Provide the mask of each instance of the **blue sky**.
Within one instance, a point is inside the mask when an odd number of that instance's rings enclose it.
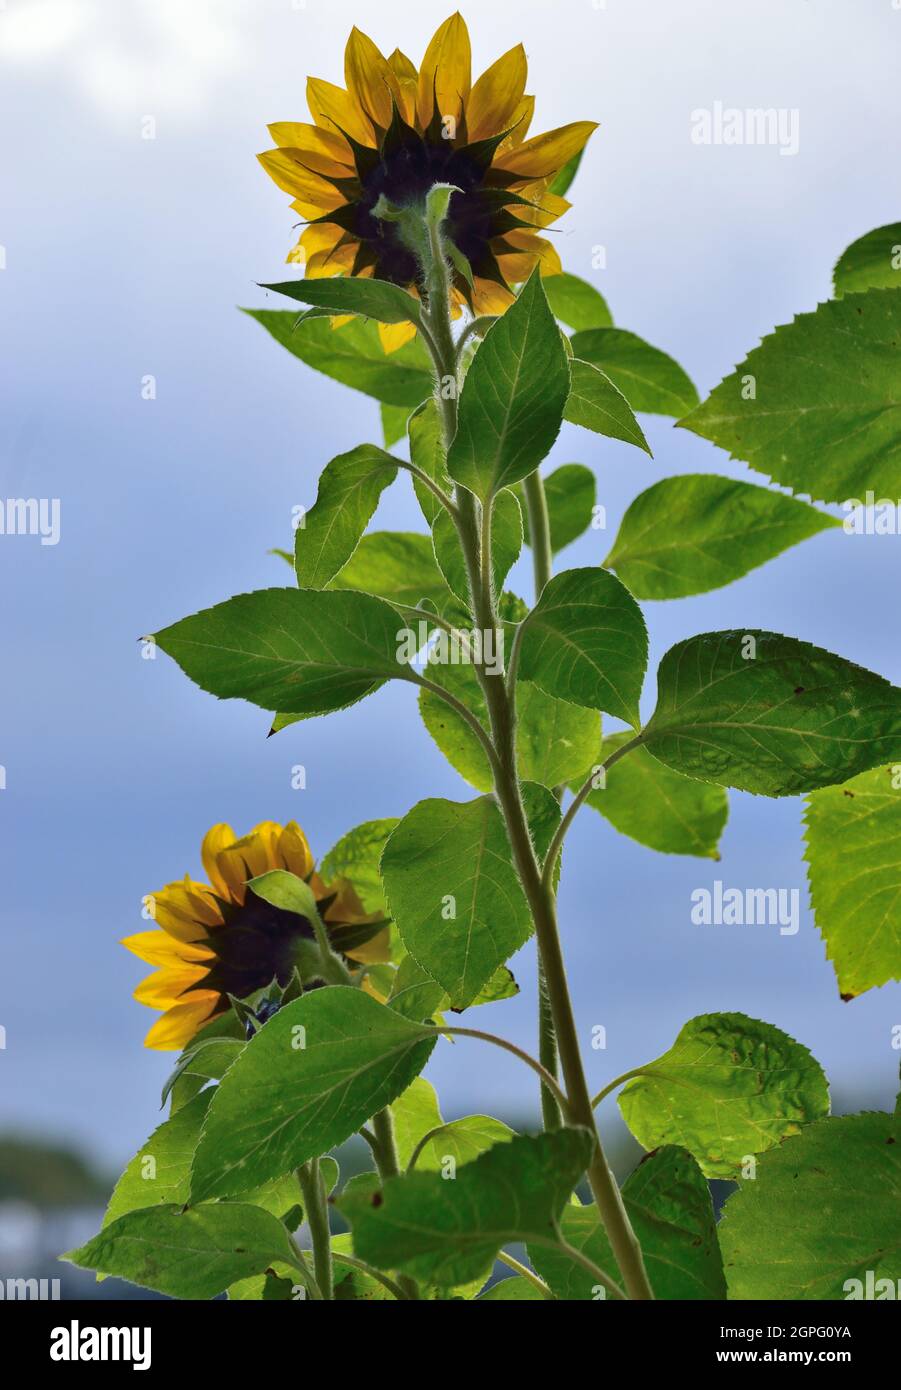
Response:
[[[4,602],[2,712],[4,914],[0,939],[0,1018],[8,1037],[0,1058],[0,1124],[82,1143],[109,1165],[128,1157],[158,1120],[157,1091],[172,1059],[141,1050],[151,1013],[129,999],[142,968],[115,943],[140,927],[141,895],[199,867],[199,840],[210,823],[228,819],[240,833],[262,818],[299,820],[320,853],[358,821],[402,813],[423,796],[468,797],[421,727],[412,689],[389,687],[350,711],[267,738],[260,710],[203,696],[164,656],[142,661],[136,637],[230,594],[285,581],[268,548],[289,543],[292,507],[313,502],[318,472],[333,454],[379,436],[376,404],[303,368],[235,308],[265,302],[254,282],[282,278],[295,215],[255,163],[269,120],[305,119],[304,74],[341,80],[343,41],[355,21],[387,51],[398,44],[418,60],[445,4],[353,6],[340,0],[163,3],[138,0],[9,0],[0,18],[2,190],[2,496],[59,497],[62,537],[55,547],[21,535],[0,540]],[[481,3],[468,11],[477,71],[522,38],[538,103],[535,131],[580,118],[599,120],[557,241],[566,267],[603,291],[618,322],[675,355],[705,394],[768,330],[829,295],[831,265],[849,241],[898,215],[896,182],[886,176],[887,153],[901,113],[896,77],[901,15],[889,0],[736,3],[654,0]],[[719,877],[732,886],[798,887],[806,905],[799,803],[733,794],[721,865],[653,855],[585,810],[568,841],[561,898],[564,944],[586,1048],[595,1024],[607,1026],[607,1052],[588,1052],[596,1085],[661,1052],[694,1013],[738,1009],[792,1031],[821,1059],[844,1108],[890,1104],[898,1068],[889,1035],[901,1008],[897,985],[843,1005],[807,908],[795,938],[771,928],[692,927],[689,895]],[[822,535],[723,591],[646,608],[654,665],[675,640],[722,626],[763,627],[803,637],[901,682],[897,619],[898,539]],[[601,562],[628,501],[654,480],[684,470],[760,479],[697,437],[647,419],[653,457],[565,426],[549,462],[583,461],[595,470],[610,529],[585,536],[561,557],[566,566]],[[476,1109],[512,1114],[533,1105],[531,1078],[512,1061],[463,1041],[440,1048],[429,1069],[449,1116]],[[691,112],[716,103],[798,110],[800,150],[788,158],[773,147],[700,147],[691,142]],[[533,973],[528,949],[513,963],[524,992],[477,1021],[534,1046]],[[403,478],[382,499],[378,527],[419,530],[422,521]],[[291,765],[306,764],[307,790],[291,790]],[[528,570],[521,561],[510,584],[528,594]],[[156,400],[141,399],[144,375],[157,378]],[[606,247],[606,270],[591,268],[595,246]],[[157,138],[140,138],[148,114]]]

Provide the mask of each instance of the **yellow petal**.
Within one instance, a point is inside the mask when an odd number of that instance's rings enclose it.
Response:
[[[203,941],[208,935],[208,927],[221,924],[221,913],[217,910],[213,896],[204,897],[201,891],[205,885],[191,885],[187,879],[184,883],[172,883],[150,896],[148,904],[151,916],[157,925],[181,941],[188,942]]]
[[[219,996],[206,992],[202,998],[199,994],[189,1003],[178,1004],[168,1010],[151,1028],[145,1038],[145,1047],[158,1050],[180,1050],[196,1034],[205,1023],[226,1011],[221,1009],[215,1012],[215,1003]]]
[[[146,963],[164,967],[177,965],[181,963],[195,963],[213,959],[213,953],[204,946],[178,940],[162,930],[152,930],[134,934],[121,940],[120,944]]]
[[[556,173],[576,154],[582,149],[597,126],[597,122],[583,121],[573,123],[532,138],[514,149],[499,154],[495,161],[495,167],[533,179],[548,177]]]
[[[420,68],[417,104],[418,119],[422,128],[426,128],[432,117],[436,101],[439,115],[443,118],[450,116],[459,121],[470,91],[471,77],[471,51],[469,35],[465,22],[457,11],[439,27],[428,46]]]
[[[345,49],[345,78],[349,92],[378,125],[387,129],[391,120],[393,101],[399,101],[399,91],[396,75],[374,42],[354,26],[351,32]]]
[[[371,121],[354,99],[346,90],[324,80],[310,77],[307,84],[307,98],[310,111],[316,125],[322,129],[337,134],[343,132],[360,143],[374,147],[375,139]]]
[[[355,168],[352,152],[343,136],[308,123],[296,122],[280,122],[270,124],[267,128],[277,147],[304,150],[316,155],[323,164],[322,171],[330,173],[337,177],[348,177],[353,175]]]
[[[277,186],[297,199],[307,216],[318,217],[322,213],[335,210],[347,201],[344,195],[326,178],[304,165],[305,154],[300,150],[279,149],[258,154],[257,158]]]
[[[395,49],[387,60],[397,80],[397,97],[400,113],[406,123],[411,126],[415,125],[418,88],[418,73],[414,64],[399,49]]]
[[[236,836],[231,826],[225,823],[218,823],[209,829],[203,839],[201,847],[201,858],[204,869],[213,887],[220,896],[226,900],[230,897],[229,884],[219,869],[218,860],[219,852],[235,842]]]
[[[534,116],[535,104],[534,96],[526,95],[521,100],[514,111],[509,124],[511,134],[499,145],[497,158],[502,153],[522,145],[524,142]]]
[[[515,297],[511,291],[503,288],[493,281],[489,281],[476,276],[472,293],[472,302],[473,312],[477,315],[500,315],[515,301]]]
[[[277,852],[281,866],[297,876],[306,880],[313,871],[314,859],[307,838],[295,821],[289,821],[278,839]]]
[[[399,349],[415,337],[416,331],[415,324],[403,323],[392,324],[378,323],[378,331],[383,350],[386,355]]]
[[[507,234],[504,239],[505,244],[515,249],[511,251],[498,251],[497,256],[498,266],[508,283],[515,284],[524,282],[532,272],[536,264],[540,264],[542,276],[562,274],[562,265],[555,247],[545,239],[525,231],[514,231]]]
[[[512,125],[524,94],[527,71],[527,62],[524,47],[520,43],[501,57],[476,81],[466,106],[467,137],[469,141],[477,141],[498,133]]]
[[[518,191],[523,197],[528,199],[532,206],[517,205],[513,210],[518,218],[540,228],[545,227],[555,221],[571,208],[572,204],[561,196],[549,193],[546,189],[546,181],[541,180],[532,185],[524,185]]]
[[[166,1009],[176,1004],[185,990],[205,978],[209,970],[204,965],[194,967],[162,968],[150,975],[135,988],[133,995],[136,1001],[153,1008]],[[204,994],[216,993],[208,990]]]

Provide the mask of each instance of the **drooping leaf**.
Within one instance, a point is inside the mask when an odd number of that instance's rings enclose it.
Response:
[[[669,766],[702,780],[770,796],[792,795],[845,781],[857,773],[901,755],[901,692],[881,677],[810,644],[768,632],[735,630],[696,636],[674,646],[664,657],[658,671],[658,705],[642,736],[650,753]]]
[[[243,1032],[241,1038],[221,1037],[199,1041],[196,1037],[180,1056],[163,1087],[161,1101],[164,1106],[171,1094],[171,1114],[175,1113],[201,1090],[208,1080],[221,1078],[244,1046]]]
[[[442,609],[451,596],[436,564],[430,537],[416,533],[396,532],[373,532],[363,537],[353,556],[332,582],[332,587],[370,593],[389,601],[416,607],[423,598],[428,599]]]
[[[183,1299],[211,1299],[235,1282],[263,1272],[275,1262],[295,1263],[288,1233],[282,1222],[266,1210],[246,1203],[216,1202],[184,1210],[177,1203],[131,1211],[111,1223],[84,1245],[60,1257],[69,1262]]]
[[[630,1130],[648,1151],[665,1144],[679,1145],[692,1153],[707,1177],[734,1178],[746,1158],[766,1150],[828,1112],[829,1100],[826,1076],[808,1049],[774,1026],[735,1012],[700,1015],[685,1024],[671,1048],[625,1085],[619,1096],[620,1109]]]
[[[510,489],[502,489],[495,498],[492,519],[492,565],[495,591],[500,594],[507,574],[521,551],[523,540],[523,522],[519,501]],[[449,587],[466,606],[470,602],[467,570],[454,521],[446,510],[440,509],[433,523],[432,536],[436,561]]]
[[[295,573],[300,588],[322,589],[341,570],[355,550],[377,506],[383,490],[396,478],[397,462],[383,450],[371,445],[363,445],[330,460],[320,476],[317,498],[295,533]]]
[[[599,368],[620,389],[633,410],[678,418],[695,408],[699,402],[697,392],[689,377],[674,359],[633,333],[617,328],[601,326],[587,326],[587,330],[574,335],[572,345],[575,356]]]
[[[194,1161],[191,1199],[240,1193],[279,1176],[342,1142],[373,1114],[397,1097],[423,1068],[435,1043],[432,1033],[353,987],[332,986],[308,993],[285,1006],[255,1035],[215,1092]]]
[[[310,715],[343,708],[377,689],[386,679],[403,674],[405,668],[398,660],[398,613],[387,604],[367,594],[273,588],[240,595],[184,619],[156,633],[155,641],[199,687],[220,698],[243,698],[268,710],[278,709],[286,713]]]
[[[420,406],[410,418],[408,427],[411,462],[442,488],[448,496],[453,490],[453,482],[447,472],[442,423],[436,400],[431,398]],[[420,480],[414,477],[414,489],[422,511],[430,528],[443,505],[432,491]]]
[[[845,1000],[901,977],[901,897],[897,888],[901,879],[901,797],[897,765],[876,767],[839,786],[818,790],[805,799],[806,858],[814,919],[826,943],[827,958],[833,962],[840,993]]]
[[[332,276],[321,278],[305,278],[260,286],[265,289],[338,316],[353,314],[390,324],[409,322],[418,326],[422,322],[419,301],[399,286],[385,280],[353,276]]]
[[[897,1118],[880,1112],[823,1119],[760,1159],[754,1179],[745,1180],[726,1203],[719,1229],[730,1299],[827,1300],[896,1298],[901,1268],[901,1228],[897,1217],[901,1204],[901,1136]]]
[[[596,483],[594,473],[584,465],[574,463],[562,465],[542,480],[547,508],[552,552],[557,553],[581,535],[592,523],[596,498]],[[526,528],[525,542],[531,544],[528,528]]]
[[[493,974],[530,936],[534,925],[512,858],[512,854],[500,810],[492,797],[482,797],[464,804],[435,798],[422,801],[404,817],[388,841],[380,865],[390,913],[410,954],[445,990],[455,1008],[466,1008]],[[559,806],[548,790],[528,783],[523,790],[533,836],[540,853],[546,851],[559,817]]]
[[[824,303],[770,334],[706,400],[679,423],[721,447],[778,483],[817,500],[836,502],[864,498],[867,490],[893,498],[901,497],[901,361],[897,349],[901,327],[901,296],[895,290],[873,290]]]
[[[588,363],[575,359],[571,362],[571,387],[564,414],[565,420],[591,430],[596,433],[632,444],[651,455],[651,450],[626,398],[610,378],[597,368]]]
[[[399,822],[395,817],[365,822],[346,833],[325,856],[319,867],[321,876],[328,884],[341,877],[349,880],[360,899],[366,913],[383,912],[385,905],[379,870],[379,861],[388,837]]]
[[[425,1078],[420,1076],[392,1103],[391,1107],[398,1158],[401,1170],[405,1170],[417,1145],[426,1133],[442,1125],[443,1120],[435,1087]]]
[[[396,443],[403,439],[407,432],[407,422],[410,412],[409,407],[405,406],[390,405],[382,402],[380,406],[380,416],[382,427],[384,447],[389,450]]]
[[[546,277],[543,282],[549,305],[556,318],[573,330],[586,330],[611,326],[613,322],[609,309],[602,295],[593,285],[574,275],[565,273]]]
[[[603,777],[597,776],[598,787],[589,793],[587,803],[599,812],[621,833],[652,849],[665,853],[686,854],[719,860],[718,843],[728,816],[728,799],[723,788],[686,777],[661,763],[639,745],[613,766]],[[606,736],[593,766],[597,768],[632,737],[627,731]],[[579,778],[573,782],[573,790],[578,790],[587,778],[590,768],[586,766]]]
[[[836,295],[879,289],[901,288],[901,222],[877,228],[854,242],[842,253],[834,269],[833,278]]]
[[[523,478],[537,467],[557,438],[569,390],[569,362],[554,318],[548,306],[537,269],[515,302],[487,332],[468,371],[460,397],[457,432],[448,453],[447,470],[454,479],[483,499]]]
[[[840,523],[837,519],[794,498],[763,488],[711,474],[681,475],[662,480],[638,496],[626,511],[613,547],[603,564],[615,570],[638,599],[669,599],[705,592],[729,583],[801,541]]]
[[[295,311],[267,310],[243,310],[271,334],[273,338],[307,365],[344,384],[389,405],[413,408],[425,400],[432,391],[432,374],[428,357],[418,338],[389,354],[384,353],[376,323],[355,320],[334,330],[326,317],[298,323]]]
[[[593,1142],[589,1131],[567,1128],[494,1146],[473,1162],[458,1169],[454,1181],[447,1181],[437,1173],[418,1172],[386,1182],[380,1193],[353,1193],[339,1200],[338,1207],[352,1224],[355,1254],[379,1268],[398,1269],[440,1285],[452,1286],[489,1275],[498,1250],[511,1241],[554,1241],[556,1224],[572,1190],[589,1161]]]
[[[583,567],[562,572],[551,579],[525,621],[520,654],[519,675],[541,687],[547,694],[613,715],[635,726],[639,723],[638,706],[647,660],[647,635],[640,609],[624,585],[608,571]]]
[[[709,1186],[696,1162],[684,1149],[667,1145],[648,1156],[628,1177],[622,1190],[625,1207],[642,1252],[652,1290],[658,1300],[725,1300],[726,1287]],[[536,1247],[528,1252],[534,1267],[559,1299],[594,1301],[604,1296],[603,1287],[597,1285],[591,1274],[560,1250]],[[567,1205],[559,1221],[565,1240],[592,1260],[602,1270],[616,1278],[617,1264],[595,1206]]]
[[[515,1136],[514,1131],[503,1122],[487,1115],[472,1115],[442,1124],[423,1147],[416,1159],[415,1169],[425,1171],[447,1171],[449,1161],[458,1167],[473,1161],[496,1144],[509,1142]]]

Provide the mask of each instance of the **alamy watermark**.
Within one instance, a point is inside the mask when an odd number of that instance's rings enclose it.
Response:
[[[60,498],[9,498],[0,500],[0,536],[14,536],[18,535],[39,536],[41,545],[54,547],[60,540]]]
[[[691,140],[694,145],[769,146],[778,148],[780,156],[795,156],[799,151],[799,110],[795,108],[742,108],[726,106],[722,101],[716,100],[711,107],[697,108],[691,112]]]
[[[721,880],[715,880],[712,889],[700,888],[693,890],[691,896],[691,921],[696,925],[778,926],[782,935],[794,936],[799,930],[800,892],[798,888],[726,888]]]
[[[482,667],[488,675],[500,676],[504,675],[504,633],[502,629],[472,630],[468,631],[434,628],[422,619],[416,627],[403,627],[396,633],[398,662],[420,668],[432,665],[477,665]]]

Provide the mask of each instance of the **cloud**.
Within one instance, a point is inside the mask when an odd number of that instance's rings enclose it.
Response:
[[[67,83],[108,115],[147,114],[188,117],[206,108],[217,87],[247,62],[248,44],[241,25],[248,11],[247,0],[133,0],[125,7],[120,0],[10,0],[0,14],[0,62],[22,68],[57,84]]]

